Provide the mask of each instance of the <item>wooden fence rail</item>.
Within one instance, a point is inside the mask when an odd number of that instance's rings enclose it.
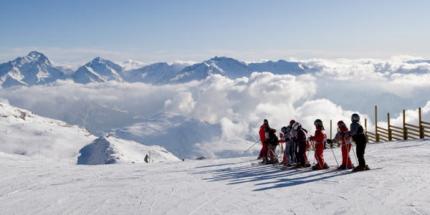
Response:
[[[418,110],[418,125],[407,123],[406,116],[406,112],[407,111],[403,110],[402,117],[402,126],[396,126],[391,124],[391,120],[390,113],[387,113],[387,127],[382,127],[378,125],[378,108],[375,104],[375,108],[374,123],[375,123],[374,132],[368,131],[367,120],[365,118],[365,130],[370,142],[384,142],[396,140],[421,139],[428,137],[430,137],[430,122],[423,121],[422,116],[422,111],[420,107]]]

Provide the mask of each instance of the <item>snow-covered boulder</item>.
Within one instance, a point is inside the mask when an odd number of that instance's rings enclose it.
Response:
[[[94,140],[92,143],[87,145],[80,150],[80,154],[77,161],[77,164],[89,165],[123,163],[153,163],[166,162],[179,161],[179,159],[161,146],[148,146],[132,141],[123,140],[112,136],[103,137],[103,136]]]

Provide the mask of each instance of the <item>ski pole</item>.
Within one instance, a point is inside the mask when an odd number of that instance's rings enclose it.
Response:
[[[334,158],[336,162],[338,167],[339,167],[339,164],[334,152],[333,148],[331,146],[330,148],[331,150]]]
[[[242,152],[245,153],[249,151],[249,150],[255,146],[258,142],[256,142],[253,144],[244,151]]]

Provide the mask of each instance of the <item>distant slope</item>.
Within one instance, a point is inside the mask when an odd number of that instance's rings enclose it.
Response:
[[[111,136],[109,137],[100,137],[93,141],[91,144],[87,145],[80,150],[80,154],[77,161],[77,164],[92,165],[103,164],[126,163],[153,163],[179,161],[179,159],[163,148],[159,146],[146,146],[133,141],[122,140]]]
[[[145,156],[148,155],[151,163],[171,161],[178,161],[179,159],[163,148],[159,146],[147,146],[135,142],[112,137],[105,138],[103,137],[97,138],[84,129],[64,123],[64,122],[43,117],[34,114],[28,111],[14,107],[4,103],[0,103],[0,152],[11,154],[17,154],[32,158],[42,158],[65,161],[72,163],[87,164],[129,163],[138,163],[145,162]]]
[[[91,142],[95,137],[87,131],[76,126],[69,125],[61,121],[51,119],[38,116],[26,110],[16,108],[7,104],[0,103],[0,133],[0,151],[5,153],[18,154],[33,157],[43,157],[60,160],[74,161],[78,155],[78,149]]]

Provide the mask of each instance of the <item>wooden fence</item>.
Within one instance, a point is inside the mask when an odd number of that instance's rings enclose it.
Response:
[[[364,122],[365,130],[370,142],[374,142],[376,143],[381,142],[385,142],[397,140],[420,139],[427,138],[425,137],[430,137],[430,123],[423,121],[422,116],[422,111],[420,107],[418,110],[418,125],[414,125],[407,122],[406,116],[406,112],[404,109],[402,119],[403,119],[402,126],[396,126],[391,124],[390,113],[387,113],[387,127],[381,127],[378,123],[378,108],[379,107],[375,106],[374,111],[374,132],[368,131],[367,120],[366,118]]]

